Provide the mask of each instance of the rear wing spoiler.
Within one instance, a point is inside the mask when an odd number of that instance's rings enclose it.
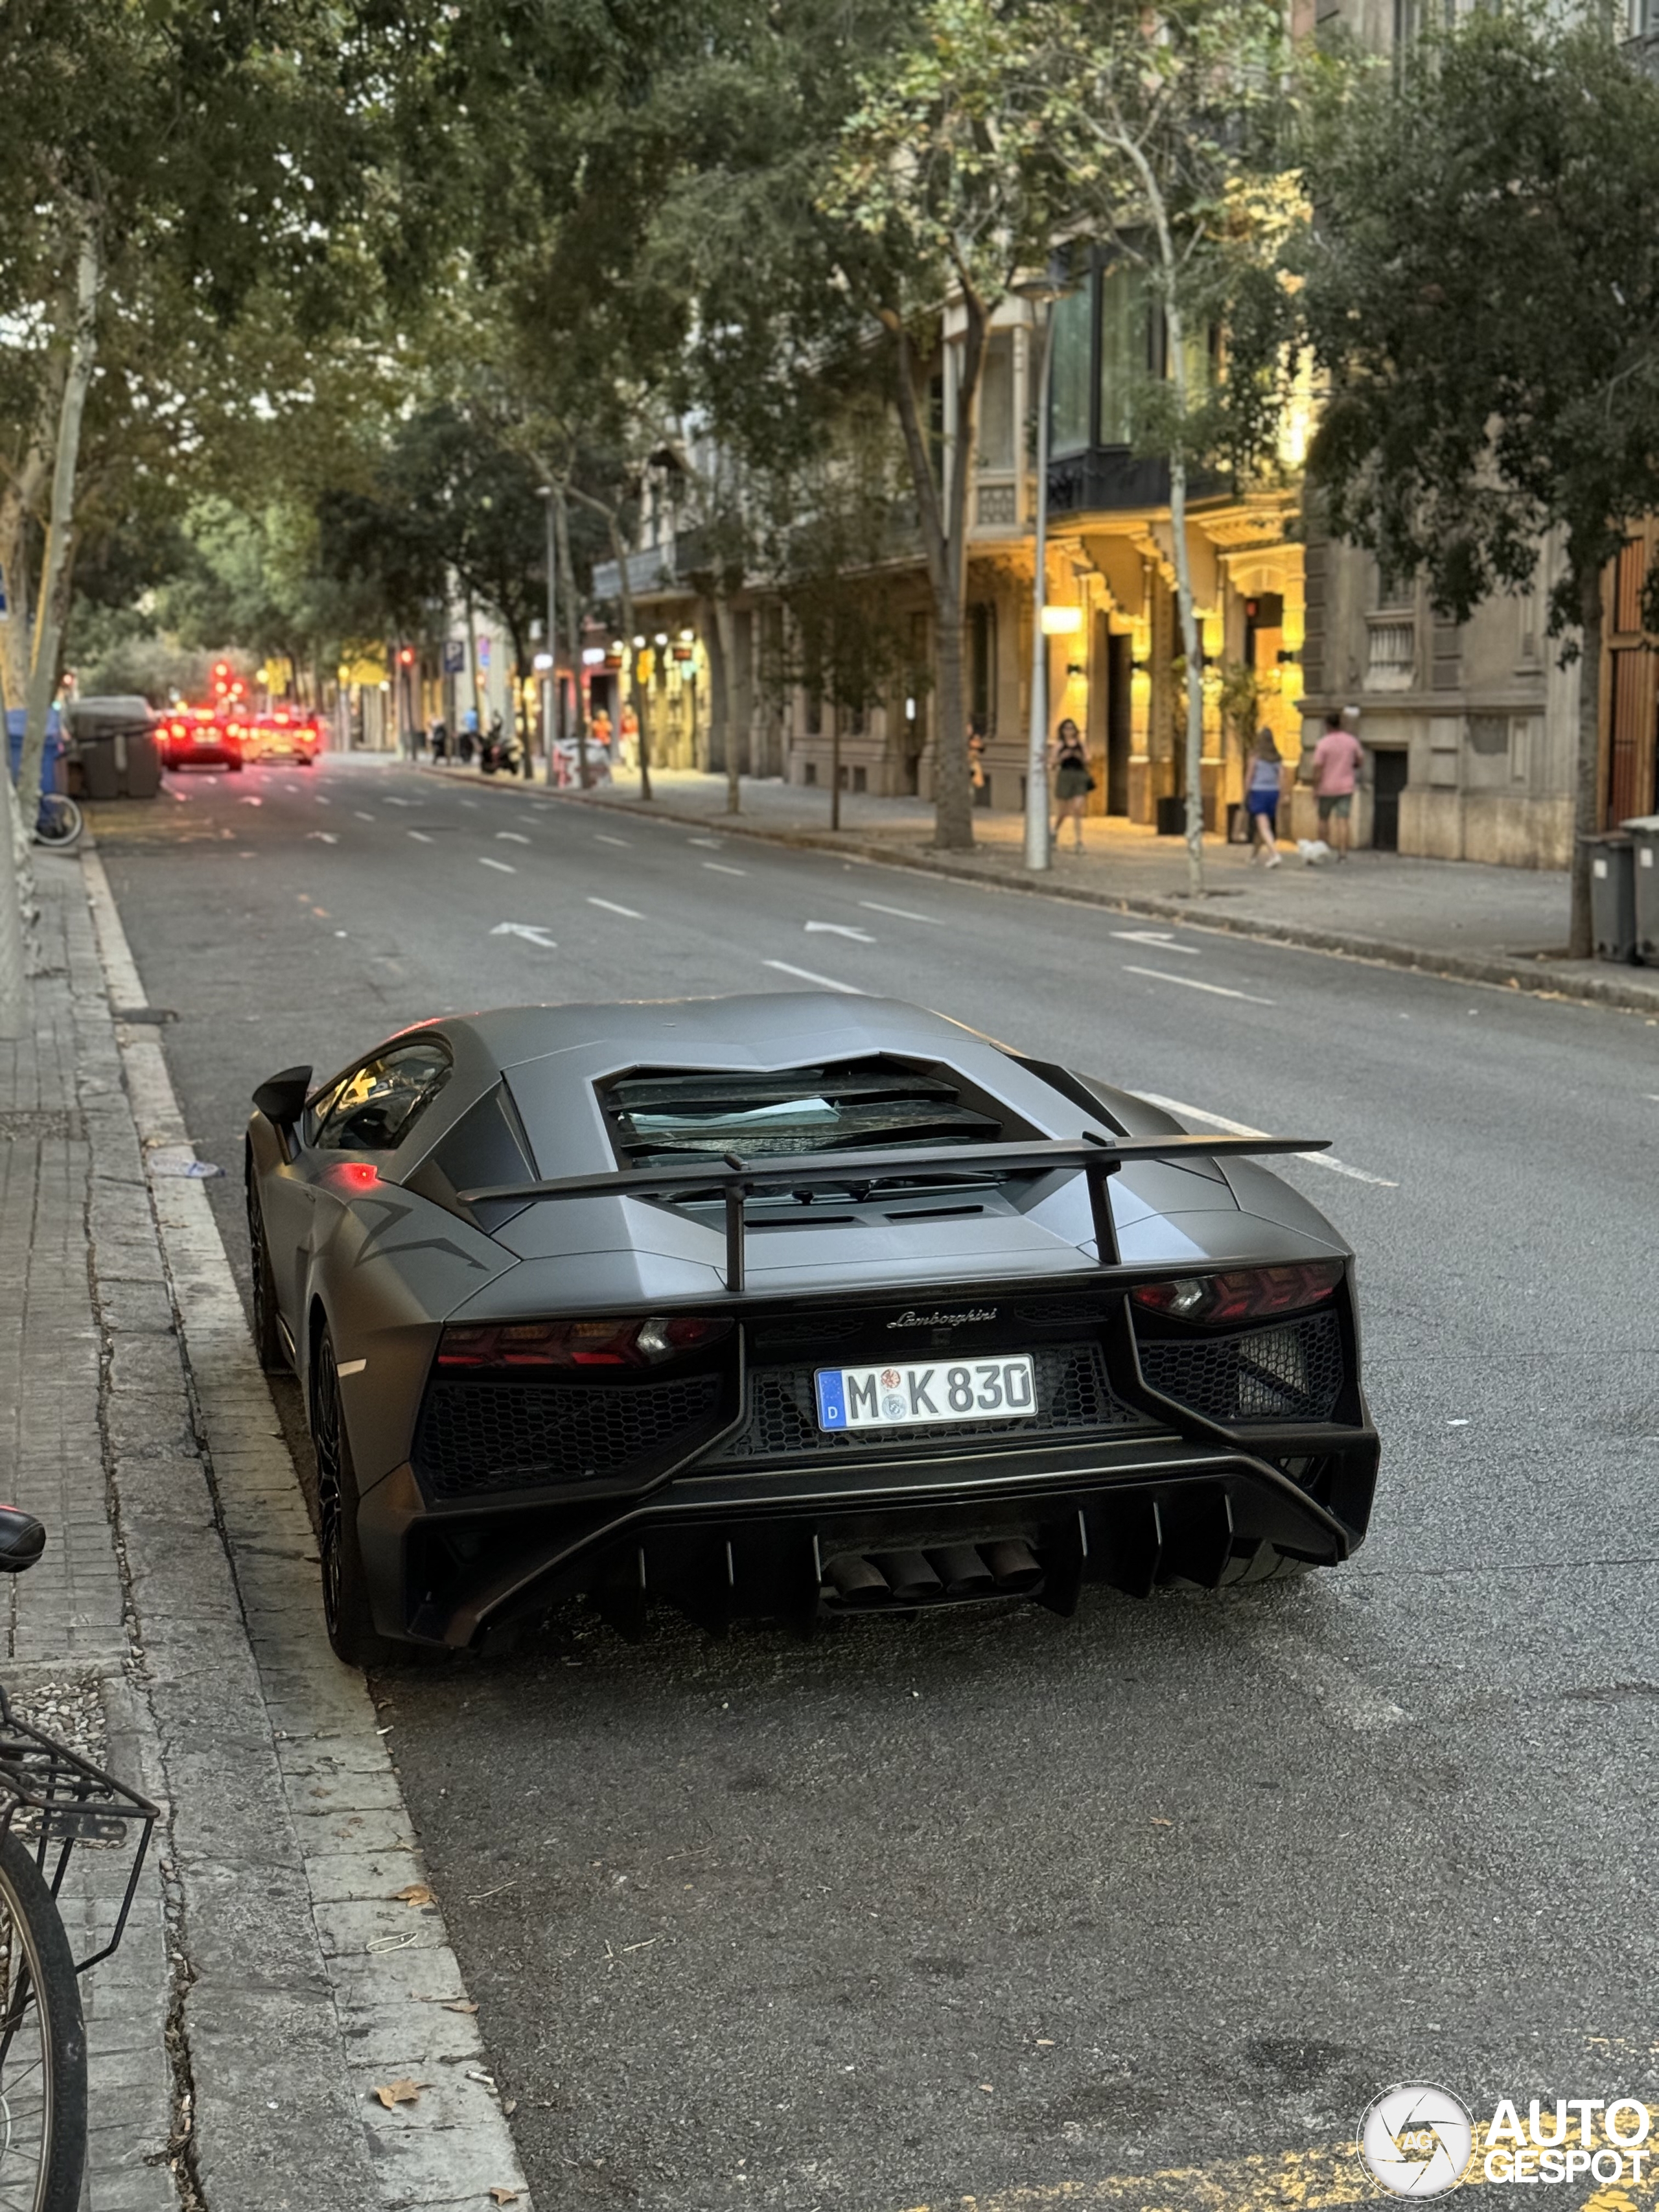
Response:
[[[1307,1153],[1327,1150],[1331,1140],[1229,1135],[1183,1135],[1143,1139],[1109,1137],[1085,1130],[1081,1139],[821,1153],[747,1160],[731,1152],[704,1163],[646,1168],[621,1168],[586,1176],[465,1190],[457,1194],[466,1206],[584,1197],[672,1198],[705,1193],[721,1196],[725,1204],[726,1288],[739,1294],[744,1286],[744,1200],[751,1195],[912,1180],[923,1174],[931,1181],[981,1182],[1000,1174],[1037,1174],[1052,1170],[1081,1171],[1086,1176],[1100,1265],[1115,1267],[1120,1259],[1106,1179],[1128,1161],[1146,1158],[1179,1164],[1183,1158]]]

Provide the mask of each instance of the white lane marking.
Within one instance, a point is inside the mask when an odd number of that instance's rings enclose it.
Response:
[[[1194,957],[1202,957],[1200,949],[1177,943],[1170,933],[1142,930],[1115,931],[1108,933],[1115,939],[1146,945],[1164,951],[1179,952]]]
[[[331,805],[331,800],[319,794],[316,799],[316,803],[326,806]]]
[[[867,995],[859,988],[777,959],[767,959],[763,963],[768,967],[832,991],[854,995]]]
[[[720,849],[722,841],[717,838],[701,836],[696,836],[687,839],[690,845],[714,849]]]
[[[589,895],[586,902],[623,917],[633,919],[644,919],[643,915],[637,911],[604,898]]]
[[[1136,1094],[1152,1104],[1178,1116],[1212,1126],[1228,1133],[1248,1137],[1260,1137],[1269,1133],[1255,1127],[1157,1094],[1142,1092]],[[1291,1155],[1352,1179],[1383,1188],[1399,1188],[1398,1182],[1352,1167],[1325,1152]]]
[[[416,841],[428,843],[434,842],[433,838],[428,835],[416,830],[410,830],[406,834],[412,839]]]
[[[250,806],[260,806],[263,803],[262,798],[255,796],[246,796],[240,799],[240,803]]]
[[[367,1358],[360,1358],[355,1360],[338,1362],[336,1367],[337,1375],[343,1377],[354,1375],[364,1371],[368,1364]]]
[[[809,921],[804,925],[806,933],[832,933],[865,944],[875,944],[878,940],[867,933],[854,927]]]
[[[508,830],[496,832],[497,841],[514,842],[527,847],[532,842],[527,836]]]
[[[386,795],[384,803],[402,807],[406,807],[417,803],[404,798]],[[328,803],[320,800],[319,803]]]
[[[476,808],[478,803],[476,799],[464,797],[459,800],[460,805],[466,807]]]
[[[377,817],[372,813],[362,810],[353,810],[357,818],[368,821],[374,821]]]
[[[501,872],[516,872],[515,867],[511,864],[502,862],[489,856],[477,856],[480,864]]]
[[[1205,982],[1188,976],[1174,975],[1126,963],[1123,972],[1196,989],[1211,994],[1267,1006],[1273,1006],[1277,1002],[1254,994]]]
[[[859,904],[866,909],[931,926],[943,926],[938,918],[868,900],[860,900]]]
[[[550,950],[556,949],[556,945],[543,926],[508,922],[503,922],[494,927],[489,933],[493,936],[516,936],[544,949]]]
[[[629,842],[605,833],[595,833],[595,841],[625,849],[629,848]]]
[[[164,786],[170,797],[182,803],[188,803],[188,794],[178,788],[175,784],[169,782]]]
[[[704,868],[737,877],[745,877],[748,871],[725,864],[709,861],[701,863]]]
[[[338,844],[338,837],[334,833],[319,832],[306,833],[307,840],[311,841],[323,842],[331,845]]]

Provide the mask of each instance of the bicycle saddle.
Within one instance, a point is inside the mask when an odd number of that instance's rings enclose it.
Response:
[[[22,1510],[11,1505],[0,1505],[0,1573],[17,1573],[33,1565],[40,1557],[45,1546],[46,1532],[42,1523]]]

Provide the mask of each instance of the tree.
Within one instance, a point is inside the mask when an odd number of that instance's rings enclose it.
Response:
[[[1281,175],[1292,80],[1283,0],[1167,0],[1153,9],[1131,0],[1048,0],[1040,9],[1032,61],[1051,148],[1072,179],[1073,218],[1122,263],[1146,273],[1158,373],[1132,394],[1139,451],[1158,453],[1169,468],[1172,555],[1183,662],[1186,833],[1190,891],[1203,891],[1203,650],[1195,605],[1187,520],[1193,477],[1204,469],[1248,477],[1271,465],[1292,311],[1275,264],[1297,204]]]
[[[1412,49],[1392,77],[1375,75],[1322,127],[1309,149],[1305,174],[1315,218],[1304,256],[1306,327],[1330,395],[1310,453],[1309,481],[1332,532],[1374,550],[1386,574],[1425,574],[1437,611],[1462,621],[1489,594],[1531,584],[1547,532],[1559,532],[1562,563],[1550,591],[1550,631],[1580,663],[1570,951],[1581,958],[1592,950],[1589,837],[1598,830],[1603,572],[1638,518],[1659,509],[1659,86],[1627,65],[1600,9],[1563,23],[1555,12],[1490,9]]]
[[[850,235],[839,270],[848,292],[873,312],[890,346],[894,393],[908,459],[933,606],[938,729],[935,844],[948,850],[974,844],[965,659],[969,531],[972,527],[981,383],[992,315],[1025,264],[1047,258],[1052,231],[1064,215],[1067,185],[1047,155],[1042,76],[1031,68],[1027,15],[986,0],[931,0],[915,41],[869,73],[861,104],[845,123],[838,161],[821,205]],[[946,306],[961,329],[952,373],[942,375],[942,439],[930,435],[926,356],[938,349]]]

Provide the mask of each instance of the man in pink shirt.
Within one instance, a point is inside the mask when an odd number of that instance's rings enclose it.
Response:
[[[1326,727],[1315,749],[1313,758],[1313,781],[1317,800],[1320,831],[1340,860],[1346,857],[1351,842],[1352,798],[1365,755],[1356,736],[1344,727],[1340,711],[1333,710],[1325,714]]]

